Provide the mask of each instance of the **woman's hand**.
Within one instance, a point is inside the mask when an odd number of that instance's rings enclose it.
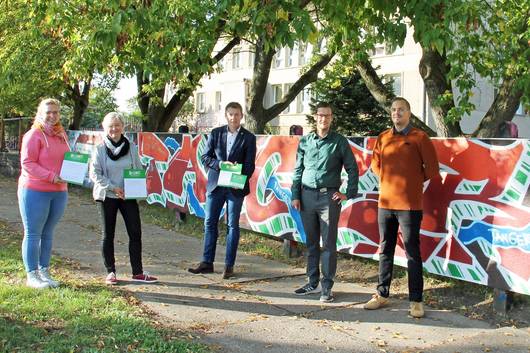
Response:
[[[55,175],[53,181],[54,184],[57,184],[66,183],[66,181],[62,179],[59,175]]]
[[[117,187],[112,190],[116,195],[118,198],[123,199],[124,199],[124,190],[121,188]]]

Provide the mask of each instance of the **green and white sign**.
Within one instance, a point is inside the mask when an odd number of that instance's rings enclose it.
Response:
[[[124,189],[125,199],[142,199],[147,198],[146,171],[141,169],[125,169],[124,172]]]
[[[247,178],[245,175],[241,174],[242,170],[242,164],[231,164],[223,162],[220,165],[220,172],[218,180],[218,185],[238,189],[243,189]]]
[[[61,179],[73,184],[82,185],[88,170],[88,164],[90,157],[88,154],[73,152],[65,152],[64,158],[61,169],[60,174]]]

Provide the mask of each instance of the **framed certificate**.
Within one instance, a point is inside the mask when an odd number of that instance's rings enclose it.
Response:
[[[125,169],[124,172],[124,195],[125,199],[142,199],[147,198],[146,170],[140,169]]]
[[[220,171],[218,181],[218,185],[238,189],[243,189],[245,185],[246,180],[246,176],[241,174],[242,168],[242,164],[236,164],[232,165],[227,163],[220,163]]]
[[[65,154],[60,173],[60,177],[64,180],[70,183],[79,185],[83,185],[84,180],[88,170],[88,164],[90,157],[88,154],[79,153],[75,152],[66,152]]]

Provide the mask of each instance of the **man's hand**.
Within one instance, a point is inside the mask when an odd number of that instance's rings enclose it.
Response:
[[[232,166],[238,163],[234,163],[230,161],[221,161],[220,164],[220,166],[224,164],[225,165]]]
[[[343,194],[339,192],[335,192],[331,198],[339,203],[347,199],[346,195]]]
[[[300,211],[300,204],[301,206],[300,200],[292,200],[291,204],[293,208],[299,211]]]

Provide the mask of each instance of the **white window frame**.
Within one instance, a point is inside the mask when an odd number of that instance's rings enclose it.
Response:
[[[199,113],[205,113],[206,109],[206,105],[205,94],[204,92],[198,92],[196,96],[196,112]]]

